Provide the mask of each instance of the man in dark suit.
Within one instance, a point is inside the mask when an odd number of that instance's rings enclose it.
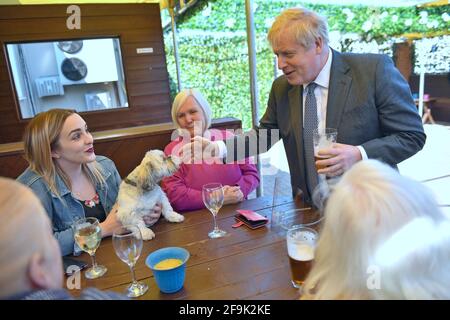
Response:
[[[422,149],[426,139],[421,120],[418,114],[408,85],[389,57],[383,55],[367,54],[342,54],[329,48],[327,24],[325,20],[313,12],[305,9],[293,8],[284,11],[277,17],[268,34],[268,39],[278,60],[278,67],[284,74],[275,80],[272,86],[266,112],[260,121],[260,125],[250,132],[226,141],[226,161],[233,161],[258,153],[264,152],[273,145],[274,130],[279,130],[279,134],[283,141],[290,170],[293,191],[301,189],[305,200],[310,201],[314,189],[321,180],[318,175],[332,177],[341,175],[359,160],[370,158],[376,158],[392,166],[410,157]],[[317,161],[317,165],[324,165],[325,169],[316,171],[312,144],[312,132],[316,128],[336,128],[338,132],[336,144],[331,148],[322,151],[321,155],[329,159]],[[215,151],[219,147],[223,156],[225,148],[216,142]],[[201,140],[204,150],[210,143],[205,140]],[[262,139],[267,139],[267,147],[260,143]],[[256,146],[250,144],[259,141]]]

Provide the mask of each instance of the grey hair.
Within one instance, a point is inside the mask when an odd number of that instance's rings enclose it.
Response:
[[[183,104],[189,96],[192,96],[197,102],[200,107],[203,110],[203,114],[205,119],[205,126],[204,130],[208,129],[211,125],[212,112],[209,104],[205,97],[196,89],[184,89],[178,93],[173,102],[171,112],[172,118],[174,125],[178,128],[180,127],[177,119],[177,115],[178,111]]]
[[[29,289],[27,283],[29,263],[33,255],[40,254],[44,257],[46,265],[55,264],[55,258],[60,259],[62,258],[52,256],[51,241],[54,241],[51,229],[51,222],[40,201],[31,189],[11,179],[0,177],[0,218],[2,222],[0,225],[0,232],[2,239],[0,242],[0,300],[7,297]],[[29,225],[34,226],[27,230]]]
[[[365,160],[356,164],[344,174],[338,183],[334,186],[325,208],[325,221],[319,238],[313,267],[304,284],[304,299],[366,299],[389,298],[397,299],[438,298],[450,298],[450,273],[446,269],[450,261],[448,237],[445,244],[431,246],[424,249],[422,263],[417,263],[418,255],[406,255],[399,265],[410,266],[406,274],[402,268],[395,268],[391,265],[380,265],[377,258],[380,248],[384,246],[390,238],[406,225],[418,218],[426,217],[438,225],[448,220],[440,210],[434,197],[428,189],[418,182],[401,175],[394,169],[376,160]],[[380,270],[380,288],[373,289],[368,287],[369,269],[374,266]],[[396,255],[405,248],[391,247]]]
[[[284,10],[279,16],[277,16],[268,33],[268,40],[272,47],[275,47],[280,39],[281,35],[289,31],[294,33],[297,43],[308,49],[313,45],[318,38],[322,39],[324,44],[328,46],[329,41],[328,30],[328,25],[326,19],[313,11],[303,8],[292,8]]]

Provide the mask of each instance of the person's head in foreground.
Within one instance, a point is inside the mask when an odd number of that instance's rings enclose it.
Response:
[[[49,219],[40,202],[31,190],[19,183],[9,179],[0,178],[0,218],[2,222],[0,226],[0,271],[0,299],[36,290],[57,289],[62,287],[63,281],[63,269],[59,246],[53,235]]]
[[[0,218],[2,222],[0,226],[0,299],[64,300],[73,298],[67,290],[63,289],[63,269],[59,246],[53,235],[50,221],[39,200],[29,188],[13,180],[0,177]],[[128,299],[124,296],[111,292],[102,292],[93,288],[89,288],[81,292],[80,299],[92,300],[105,299]]]
[[[269,31],[267,38],[275,54],[278,58],[278,68],[283,71],[287,81],[292,85],[300,85],[308,83],[315,80],[327,61],[329,49],[328,44],[329,40],[327,23],[325,19],[314,12],[304,8],[292,8],[285,10],[276,18]]]
[[[303,288],[303,299],[450,299],[450,222],[440,210],[432,194],[421,184],[401,175],[394,169],[376,160],[366,160],[356,164],[346,173],[334,187],[325,208],[325,220],[316,249],[314,264]]]
[[[181,129],[188,130],[191,138],[197,135],[200,136],[211,126],[211,117],[212,115],[210,105],[203,95],[197,89],[183,89],[175,98],[172,107],[172,119],[175,126]]]

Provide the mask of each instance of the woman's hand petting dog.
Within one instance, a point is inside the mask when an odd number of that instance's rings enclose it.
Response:
[[[154,225],[159,219],[161,215],[162,211],[162,204],[157,202],[153,208],[154,209],[151,209],[149,214],[143,216],[144,223],[145,223],[147,227]]]
[[[104,222],[100,223],[100,226],[102,230],[102,236],[104,237],[111,236],[114,230],[123,224],[118,220],[117,215],[117,210],[118,206],[116,203],[108,215]],[[143,216],[144,221],[147,226],[151,226],[155,224],[159,219],[161,215],[162,211],[162,207],[161,203],[157,203],[150,212],[149,214]]]
[[[223,185],[224,199],[224,204],[232,204],[237,203],[243,201],[244,197],[244,196],[239,186],[233,186],[225,185],[224,187]]]
[[[102,230],[102,237],[112,236],[114,230],[119,227],[123,225],[122,224],[118,219],[117,214],[118,204],[116,203],[113,207],[109,214],[107,215],[106,220],[99,224]]]

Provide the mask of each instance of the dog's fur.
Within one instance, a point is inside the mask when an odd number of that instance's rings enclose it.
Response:
[[[123,225],[137,225],[141,232],[143,240],[149,240],[155,237],[154,231],[146,227],[143,216],[149,214],[157,202],[162,203],[162,214],[169,222],[180,222],[184,220],[184,216],[174,212],[165,193],[158,184],[163,178],[171,175],[178,169],[180,162],[178,159],[165,156],[163,152],[159,150],[152,150],[147,152],[140,165],[135,168],[121,183],[118,196],[118,209],[117,216]]]

